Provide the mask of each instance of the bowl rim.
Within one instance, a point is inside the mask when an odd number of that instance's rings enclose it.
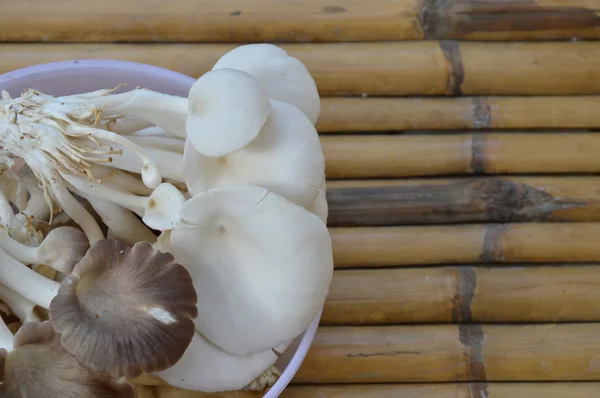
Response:
[[[53,72],[74,69],[94,69],[105,68],[115,70],[121,69],[136,72],[151,74],[155,77],[159,75],[170,82],[191,86],[197,79],[182,73],[154,65],[131,61],[108,59],[72,59],[32,65],[0,74],[0,91],[3,84],[32,75],[38,75],[49,74]],[[274,385],[264,394],[263,398],[277,398],[291,382],[306,357],[316,335],[322,314],[323,306],[318,313],[303,332],[298,337],[300,341],[287,365]]]

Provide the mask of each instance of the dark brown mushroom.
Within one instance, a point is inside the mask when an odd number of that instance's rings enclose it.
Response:
[[[23,325],[16,334],[14,340],[14,349],[9,353],[5,350],[0,350],[0,361],[2,377],[0,387],[0,397],[5,398],[30,398],[34,397],[55,398],[135,398],[135,390],[130,383],[122,379],[118,379],[105,374],[93,372],[81,366],[73,356],[66,352],[60,343],[60,337],[54,330],[49,321],[43,322],[29,322]]]
[[[80,364],[94,371],[132,378],[171,367],[181,358],[192,340],[195,330],[193,319],[197,316],[197,297],[190,274],[182,265],[173,262],[173,256],[153,249],[149,242],[138,242],[132,247],[119,240],[105,239],[94,244],[73,270],[62,282],[57,295],[50,304],[50,320],[61,337],[61,343],[67,351],[76,357]]]

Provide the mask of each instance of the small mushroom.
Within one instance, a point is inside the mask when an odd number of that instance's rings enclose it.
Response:
[[[0,396],[4,398],[31,398],[35,397],[54,398],[134,398],[135,394],[133,386],[127,381],[89,370],[80,365],[73,356],[66,352],[60,343],[60,336],[54,331],[50,322],[31,322],[24,324],[14,336],[9,331],[5,330],[0,338],[4,343],[0,352],[0,378]],[[0,329],[5,329],[4,323],[0,320]]]
[[[131,210],[140,216],[146,225],[153,229],[160,230],[171,229],[180,219],[179,210],[185,201],[183,194],[173,185],[169,183],[162,183],[148,196],[138,196],[125,192],[117,187],[107,183],[98,183],[94,181],[86,181],[84,178],[71,175],[64,174],[63,178],[84,195],[91,198],[93,197],[111,202]]]
[[[316,83],[303,63],[296,58],[289,56],[286,51],[276,45],[265,43],[256,43],[239,46],[223,55],[215,64],[212,70],[219,70],[223,68],[228,68],[246,72],[258,80],[265,89],[269,98],[289,103],[301,109],[314,125],[320,115],[320,99]]]
[[[154,250],[149,242],[140,242],[131,247],[121,241],[105,239],[95,244],[62,282],[57,295],[50,304],[50,320],[61,337],[61,344],[84,366],[95,371],[133,378],[142,374],[166,369],[176,363],[184,353],[194,334],[194,324],[192,319],[198,315],[196,306],[197,296],[190,275],[183,266],[173,262],[173,256]]]
[[[184,178],[190,192],[196,194],[218,187],[242,185],[259,185],[303,207],[311,207],[318,194],[318,188],[322,181],[325,167],[325,160],[317,131],[307,118],[298,108],[284,102],[271,100],[272,109],[267,121],[256,139],[238,151],[220,158],[205,156],[197,152],[188,140],[184,154]]]
[[[75,265],[85,254],[89,248],[89,243],[87,237],[80,229],[68,226],[64,226],[51,230],[39,246],[35,247],[25,245],[12,238],[5,230],[0,230],[0,245],[8,254],[24,264],[45,264],[60,272],[66,273],[70,273]]]
[[[268,96],[264,89],[257,80],[247,73],[231,69],[225,68],[205,73],[194,83],[189,92],[186,128],[187,138],[198,152],[206,156],[221,157],[232,153],[242,148],[256,138],[267,119],[271,108]]]
[[[184,204],[181,213],[183,221],[171,231],[171,252],[191,273],[199,299],[198,304],[200,316],[195,320],[197,330],[215,345],[235,355],[248,355],[267,350],[302,333],[322,308],[333,275],[333,257],[331,240],[327,228],[318,216],[264,188],[253,186],[238,186],[213,189],[195,196]]]

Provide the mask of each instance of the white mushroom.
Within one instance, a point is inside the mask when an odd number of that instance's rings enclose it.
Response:
[[[255,140],[235,153],[219,158],[204,156],[196,151],[188,140],[184,155],[184,178],[190,192],[194,195],[212,188],[239,185],[259,185],[295,203],[305,207],[312,206],[318,194],[320,185],[323,179],[325,163],[321,145],[317,132],[306,116],[297,108],[287,103],[272,100],[272,110],[266,123]]]
[[[196,332],[189,347],[181,358],[175,365],[168,369],[153,373],[172,386],[187,390],[200,391],[208,393],[239,390],[244,388],[277,361],[278,357],[272,350],[268,350],[246,356],[239,356],[228,353],[220,349],[205,338],[200,333]]]
[[[296,58],[290,56],[280,47],[265,43],[259,43],[239,46],[225,54],[213,65],[213,70],[218,70],[224,68],[229,68],[243,71],[251,75],[264,86],[270,98],[294,105],[303,111],[314,125],[320,115],[320,99],[316,83],[303,63]]]
[[[170,183],[162,183],[148,196],[137,196],[132,194],[126,193],[119,189],[106,183],[101,184],[94,181],[86,181],[82,178],[69,175],[62,176],[76,189],[84,195],[111,202],[131,210],[140,216],[146,225],[153,229],[163,230],[172,228],[181,218],[179,214],[179,210],[185,201],[185,198],[179,190]]]
[[[206,73],[196,80],[189,92],[186,128],[187,138],[193,145],[196,150],[205,156],[220,157],[230,154],[242,148],[256,138],[267,119],[271,107],[267,93],[256,79],[244,72],[225,68]]]
[[[299,335],[320,311],[328,291],[333,271],[333,259],[331,242],[327,227],[316,215],[263,188],[255,186],[240,186],[213,189],[195,196],[184,205],[180,213],[184,221],[171,231],[171,252],[179,263],[185,266],[192,276],[198,296],[199,317],[195,320],[197,330],[220,348],[235,355],[248,355],[264,351]]]

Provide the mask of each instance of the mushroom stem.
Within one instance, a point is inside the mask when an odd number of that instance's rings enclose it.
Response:
[[[185,141],[181,139],[177,138],[166,137],[156,136],[131,136],[128,137],[130,141],[141,147],[148,147],[160,149],[173,152],[182,154],[184,153]]]
[[[37,321],[41,321],[41,318],[35,313],[35,305],[29,301],[0,283],[0,301],[4,302],[17,316],[22,322]]]
[[[0,246],[7,254],[21,262],[25,264],[37,264],[39,260],[37,255],[37,251],[38,247],[30,246],[23,244],[16,240],[10,237],[10,235],[4,230],[0,230]]]
[[[113,203],[131,210],[139,215],[143,215],[143,209],[147,206],[146,202],[148,197],[134,195],[134,194],[123,192],[123,190],[111,188],[111,185],[106,183],[98,183],[94,181],[86,181],[82,178],[61,173],[62,177],[77,190],[83,194],[87,198],[94,198],[107,201]]]
[[[10,256],[2,249],[0,249],[0,277],[0,281],[4,286],[31,302],[43,308],[48,309],[52,300],[56,296],[60,284],[39,274]]]
[[[80,226],[90,241],[90,245],[105,238],[94,217],[86,210],[84,206],[71,195],[59,173],[54,171],[48,180],[49,180],[54,194],[58,202],[64,211],[66,213]]]
[[[4,320],[0,316],[0,349],[4,349],[9,352],[13,351],[14,343],[14,335],[7,326]],[[4,372],[0,372],[0,374],[2,373]]]
[[[183,138],[186,137],[185,123],[188,109],[188,101],[186,97],[182,97],[165,94],[146,89],[137,89],[128,92],[101,97],[94,100],[93,104],[96,108],[108,113],[116,113],[127,116],[134,117],[147,121],[156,126],[162,128],[170,133]]]
[[[14,217],[14,212],[9,202],[3,192],[0,189],[0,219],[3,225],[10,227],[13,223]]]
[[[165,178],[182,182],[184,181],[183,172],[183,155],[179,153],[157,148],[147,147],[143,147],[145,153],[151,158],[161,174]],[[111,162],[106,165],[114,168],[136,173],[141,173],[143,166],[141,161],[130,153],[128,148],[117,146],[115,148],[122,149],[122,155],[113,157]]]
[[[129,117],[122,117],[106,124],[107,131],[108,130],[118,134],[124,135],[128,135],[140,130],[141,129],[149,128],[151,125],[151,123],[141,119]]]
[[[35,220],[47,220],[51,214],[45,199],[43,191],[39,187],[37,181],[33,175],[30,168],[28,166],[24,166],[19,174],[19,177],[23,185],[29,194],[29,198],[22,212],[30,216],[33,216]]]
[[[147,241],[151,243],[155,242],[157,238],[148,227],[141,222],[130,210],[105,200],[89,195],[82,195],[88,200],[94,209],[100,216],[109,229],[117,239],[121,239],[127,243],[132,245],[140,241]]]
[[[122,170],[115,168],[99,166],[94,166],[91,172],[93,176],[103,181],[106,181],[126,191],[139,195],[149,195],[152,193],[152,189],[148,188],[141,180],[141,179]]]

